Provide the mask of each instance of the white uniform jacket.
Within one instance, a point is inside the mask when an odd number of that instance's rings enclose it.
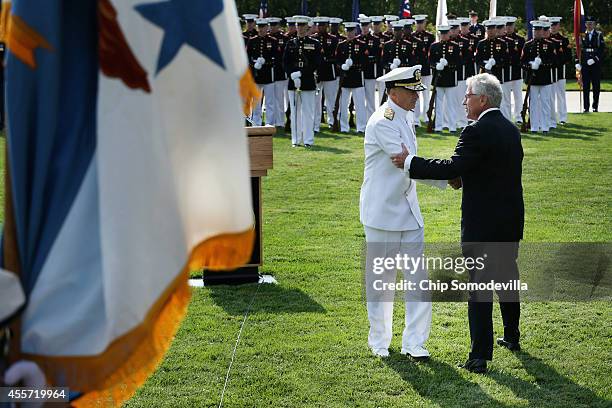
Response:
[[[411,154],[417,154],[417,143],[412,113],[401,108],[389,99],[375,111],[369,120],[366,129],[364,142],[365,156],[364,180],[361,188],[360,201],[360,220],[363,225],[373,228],[391,231],[398,231],[415,230],[425,226],[418,202],[415,180],[410,179],[404,171],[394,166],[390,157],[402,152],[401,143],[405,144]],[[447,185],[445,181],[436,185],[440,187]]]

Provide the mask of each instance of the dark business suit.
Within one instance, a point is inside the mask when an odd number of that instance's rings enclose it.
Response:
[[[518,278],[518,269],[516,262],[519,240],[523,238],[524,208],[521,178],[523,153],[519,130],[497,110],[486,112],[481,119],[466,127],[462,132],[452,157],[447,160],[413,157],[409,168],[410,178],[448,180],[461,176],[463,186],[461,232],[462,249],[465,256],[479,257],[487,253],[486,267],[483,271],[470,270],[470,281],[505,281]],[[493,293],[470,293],[468,307],[471,341],[470,359],[492,359],[493,341],[492,306]],[[520,334],[518,329],[520,312],[517,293],[498,293],[504,326],[504,339],[518,343]]]

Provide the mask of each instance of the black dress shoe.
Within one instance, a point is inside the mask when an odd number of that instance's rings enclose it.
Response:
[[[485,359],[469,359],[463,364],[461,364],[457,367],[462,368],[474,373],[480,373],[478,374],[486,373],[487,369],[487,363]]]
[[[598,112],[598,109],[597,108],[593,108],[593,112]]]
[[[590,110],[586,109],[582,112],[585,113],[589,113],[589,111]]]
[[[521,349],[519,342],[513,342],[507,341],[503,338],[498,338],[497,340],[497,344],[502,347],[504,347],[510,350],[511,351],[520,351]]]

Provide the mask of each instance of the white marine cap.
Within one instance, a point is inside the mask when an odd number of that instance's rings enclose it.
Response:
[[[399,19],[400,18],[396,15],[384,15],[384,17],[385,21],[389,22],[398,21]]]
[[[267,19],[269,24],[277,24],[281,22],[282,20],[282,18],[278,17],[268,17]]]
[[[549,20],[549,19],[546,15],[542,15],[538,17],[538,20],[541,21],[548,22]]]
[[[460,25],[467,25],[471,23],[471,19],[468,17],[459,17],[458,16],[457,21],[459,21]]]
[[[350,29],[351,30],[356,28],[359,24],[360,23],[354,22],[344,22],[343,25],[344,25],[346,29]]]
[[[261,26],[268,25],[268,19],[264,18],[257,18],[256,20],[255,18],[256,25]]]
[[[437,31],[441,33],[445,33],[449,31],[450,31],[451,27],[448,25],[439,25],[437,26],[436,27]]]
[[[396,68],[381,77],[377,78],[377,82],[385,82],[387,89],[399,87],[415,91],[421,91],[426,89],[421,80],[421,64],[409,67],[404,67]]]
[[[551,24],[559,24],[561,22],[562,18],[563,17],[549,17],[549,20]]]
[[[540,29],[544,28],[545,22],[544,22],[540,20],[532,20],[534,21],[530,21],[532,28],[536,29]]]
[[[381,23],[383,22],[384,18],[383,16],[370,16],[372,23],[376,24]]]
[[[307,16],[301,15],[296,15],[294,16],[293,17],[293,22],[297,24],[308,24],[310,20],[311,19]]]
[[[506,23],[506,25],[510,25],[515,23],[517,21],[517,17],[512,16],[508,16],[504,18]]]
[[[242,16],[245,21],[253,21],[257,18],[260,17],[256,14],[243,14]]]
[[[506,25],[506,21],[505,17],[499,18],[499,17],[494,19],[495,22],[497,27],[499,28],[501,27],[505,27]]]
[[[457,19],[450,19],[449,21],[448,19],[448,24],[451,28],[456,27],[457,27],[461,24],[460,23]]]
[[[402,28],[403,27],[407,25],[411,24],[410,22],[409,24],[409,19],[401,19],[397,21],[402,24]]]
[[[329,23],[330,20],[329,17],[319,16],[313,18],[313,22],[316,24],[325,24]]]
[[[497,21],[492,19],[490,20],[486,20],[481,23],[486,27],[496,27],[497,25]]]
[[[336,17],[332,17],[329,20],[331,25],[332,24],[341,24],[343,21],[343,19]]]
[[[417,23],[418,23],[427,19],[427,15],[421,14],[417,15],[412,16]]]
[[[404,23],[401,21],[391,21],[390,24],[394,30],[399,30],[403,29]]]
[[[359,23],[362,25],[370,24],[371,22],[371,18],[366,16],[362,16],[364,17],[359,17]]]

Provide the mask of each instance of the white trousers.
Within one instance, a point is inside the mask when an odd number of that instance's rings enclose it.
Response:
[[[455,108],[456,110],[455,99],[456,87],[437,87],[436,91],[435,108],[435,131],[440,131],[445,127],[452,131],[456,131],[456,125],[453,120],[456,118]]]
[[[265,122],[268,125],[275,125],[275,112],[276,108],[275,99],[275,82],[268,84],[256,84],[260,91],[263,91],[263,95],[262,100],[256,103],[253,108],[252,117],[253,124],[257,126],[262,126],[262,106],[265,106],[266,119]]]
[[[432,75],[424,76],[421,79],[421,80],[426,89],[419,93],[419,98],[417,100],[414,112],[415,112],[415,120],[419,121],[428,122],[427,116],[427,112],[429,107],[430,99],[430,89],[432,81]]]
[[[275,100],[276,104],[275,117],[275,126],[281,127],[285,125],[285,114],[287,107],[287,92],[288,80],[282,80],[274,82]]]
[[[366,290],[368,317],[370,325],[368,344],[372,349],[388,349],[392,339],[393,310],[394,306],[393,298],[394,293],[389,291],[382,293],[375,290],[374,280],[380,280],[384,282],[396,282],[397,269],[384,270],[381,274],[375,274],[370,271],[366,271]],[[398,254],[419,257],[423,256],[424,242],[424,228],[408,231],[386,231],[364,226],[368,251],[374,250],[375,254],[368,253],[368,259],[372,254],[376,257],[394,257]],[[419,301],[414,299],[414,292],[406,290],[405,301],[405,322],[402,339],[402,348],[425,344],[430,334],[432,314],[432,305],[430,301]],[[428,279],[426,268],[422,265],[414,271],[403,270],[403,279],[417,283],[421,280]]]
[[[326,121],[330,127],[333,125],[333,110],[335,106],[335,99],[337,94],[338,84],[337,79],[332,81],[323,81],[319,83],[319,92],[316,98],[314,125],[315,132],[320,130],[321,105],[322,99],[324,93],[324,102],[327,114]]]
[[[315,97],[315,91],[302,91],[298,92],[292,90],[288,91],[291,114],[291,130],[292,144],[305,144],[314,145],[314,131],[313,127],[314,123]]]
[[[557,82],[553,82],[550,86],[550,108],[548,118],[548,124],[549,128],[556,128],[557,122],[557,116],[555,110],[555,96],[557,84]]]
[[[349,132],[350,129],[349,124],[349,103],[352,96],[356,115],[356,123],[357,131],[361,132],[365,132],[366,123],[367,125],[365,106],[365,94],[364,87],[352,88],[348,88],[342,87],[339,109],[340,132]]]
[[[501,112],[505,118],[511,121],[512,119],[511,100],[512,86],[511,82],[505,82],[501,84],[502,88],[502,99],[500,107]]]
[[[375,111],[379,105],[379,99],[377,95],[377,89],[381,83],[377,82],[376,79],[365,79],[365,97],[366,119],[366,123]],[[379,92],[381,91],[379,88]]]
[[[513,105],[513,121],[522,121],[521,114],[523,107],[523,100],[522,87],[523,81],[519,79],[520,80],[509,81],[508,84],[510,84],[511,93]]]
[[[454,88],[455,90],[455,102],[456,126],[460,128],[466,127],[468,123],[467,117],[467,113],[463,105],[463,102],[467,88],[466,80],[461,80],[463,81],[458,81],[458,85]]]
[[[555,113],[559,116],[555,120],[557,119],[561,122],[567,122],[567,113],[566,94],[565,90],[566,84],[566,79],[561,79],[556,82],[553,86],[553,103],[552,108],[553,114]]]
[[[550,104],[551,100],[552,85],[539,86],[535,85],[531,85],[529,100],[531,131],[548,131],[550,127],[549,122],[551,106]]]

